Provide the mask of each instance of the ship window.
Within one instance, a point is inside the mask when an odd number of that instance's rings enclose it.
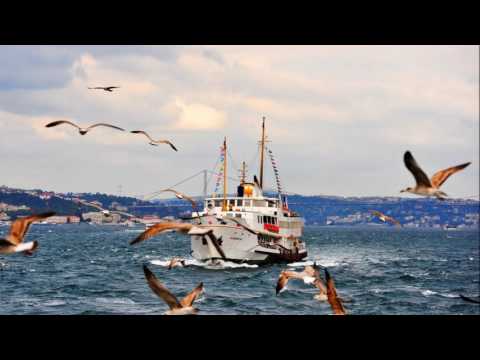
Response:
[[[229,205],[231,206],[235,206],[235,200],[231,199],[230,201],[229,199]]]
[[[263,216],[263,223],[267,224],[269,222],[267,220],[267,216]]]
[[[222,200],[215,200],[215,207],[221,207],[222,205]]]
[[[245,207],[250,207],[251,205],[251,200],[245,200]]]
[[[266,205],[265,201],[261,200],[254,200],[253,205],[253,206],[258,207],[265,207]]]
[[[240,218],[243,216],[239,213],[237,213],[236,212],[235,217]]]
[[[202,237],[202,245],[207,245],[207,241],[205,237]]]
[[[237,200],[237,206],[241,206],[239,207],[243,206],[243,200],[239,199],[241,200]]]

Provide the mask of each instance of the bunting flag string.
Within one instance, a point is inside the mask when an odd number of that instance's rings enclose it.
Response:
[[[216,180],[214,192],[214,198],[218,191],[220,184],[223,178],[224,170],[225,150],[225,149],[222,145],[220,148],[220,162],[219,160],[220,165],[219,170],[216,175]]]
[[[282,189],[280,180],[279,173],[277,166],[277,164],[272,151],[271,149],[266,149],[268,150],[268,154],[272,165],[276,180],[276,183],[279,194],[283,193],[282,192]]]
[[[267,149],[268,153],[273,169],[275,175],[276,183],[279,195],[282,201],[282,204],[284,209],[288,209],[288,201],[286,195],[282,195],[282,189],[280,180],[279,173],[277,166],[277,163],[274,157],[273,153],[271,149]]]

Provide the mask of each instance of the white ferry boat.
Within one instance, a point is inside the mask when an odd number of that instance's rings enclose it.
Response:
[[[257,264],[273,262],[292,262],[304,259],[308,255],[304,242],[300,239],[303,233],[304,221],[298,214],[288,208],[287,198],[281,191],[276,166],[274,169],[279,189],[277,197],[268,197],[263,195],[263,174],[265,147],[265,119],[263,119],[262,128],[262,137],[260,143],[260,179],[254,176],[253,182],[246,182],[245,177],[245,167],[243,166],[242,176],[236,192],[236,196],[227,196],[227,144],[225,139],[222,150],[223,155],[223,196],[215,195],[204,200],[204,210],[192,214],[200,226],[197,234],[195,230],[189,232],[191,239],[191,253],[194,258],[201,261],[218,260],[216,259]],[[217,241],[212,241],[200,229],[212,229]]]

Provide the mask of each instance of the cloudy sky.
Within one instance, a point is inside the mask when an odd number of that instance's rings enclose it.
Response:
[[[276,157],[284,190],[309,195],[319,194],[351,196],[398,196],[400,189],[413,184],[413,178],[403,165],[403,152],[410,150],[427,173],[470,160],[472,165],[446,182],[443,190],[453,198],[479,194],[479,48],[474,46],[11,46],[0,46],[0,150],[2,167],[0,185],[61,191],[118,193],[120,184],[124,195],[143,195],[174,184],[203,169],[213,170],[223,138],[227,136],[231,157],[229,174],[236,176],[240,162],[247,161],[251,176],[258,172],[258,141],[262,116],[266,117],[270,146]],[[146,129],[154,138],[170,138],[179,149],[177,154],[167,146],[151,147],[141,136],[100,128],[82,137],[71,127],[43,128],[47,122],[65,118],[86,125],[96,122],[109,122],[129,130]],[[194,195],[202,193],[202,177],[199,176],[177,188]],[[118,85],[120,89],[113,93],[89,90],[87,86]],[[274,188],[271,168],[267,166],[267,187]],[[213,190],[214,180],[209,181],[209,193]]]

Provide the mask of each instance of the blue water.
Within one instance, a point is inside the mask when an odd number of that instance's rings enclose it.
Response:
[[[328,303],[315,300],[316,289],[299,281],[289,281],[288,290],[275,297],[275,286],[279,274],[287,265],[236,268],[227,264],[222,268],[208,268],[197,266],[167,270],[164,261],[173,256],[189,257],[189,240],[186,236],[169,233],[135,246],[127,245],[141,231],[122,227],[106,227],[86,225],[33,225],[26,240],[39,239],[39,250],[31,257],[20,255],[0,255],[0,314],[160,314],[167,310],[167,305],[150,290],[145,281],[141,265],[146,264],[169,289],[180,297],[184,295],[200,282],[204,282],[205,294],[195,303],[201,314],[331,314]],[[479,233],[472,231],[417,230],[384,228],[348,228],[306,227],[304,236],[309,252],[308,260],[317,260],[320,264],[328,267],[336,282],[337,290],[341,297],[349,301],[345,306],[349,314],[480,314],[479,304],[466,303],[458,297],[459,293],[471,296],[479,296]],[[6,232],[7,228],[2,226],[0,233]]]

